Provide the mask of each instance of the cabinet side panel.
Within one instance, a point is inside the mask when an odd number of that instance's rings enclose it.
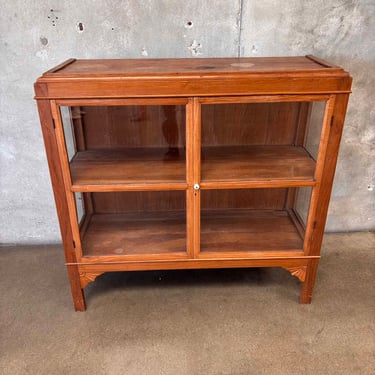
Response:
[[[69,220],[69,215],[68,206],[65,193],[59,154],[55,136],[53,120],[50,104],[48,100],[38,100],[37,103],[45,146],[50,174],[59,221],[66,261],[68,263],[76,263],[76,255],[73,246],[73,238],[71,226]],[[85,301],[83,292],[81,288],[79,272],[77,266],[69,266],[68,272],[75,309],[81,311],[85,310]]]
[[[330,127],[327,146],[325,155],[323,157],[320,184],[314,189],[319,189],[316,195],[313,211],[309,217],[309,220],[313,225],[309,234],[308,232],[308,240],[307,255],[319,255],[323,237],[332,187],[336,165],[341,137],[344,123],[349,95],[347,94],[341,94],[335,96],[334,106],[332,112],[332,118],[326,120],[330,122]]]
[[[72,246],[73,237],[69,220],[68,208],[65,196],[63,180],[57,145],[55,135],[52,115],[49,102],[48,100],[39,100],[37,101],[46,153],[50,174],[54,195],[59,221],[62,238],[64,245],[65,253],[67,262],[72,263],[76,262],[76,258],[74,250]]]

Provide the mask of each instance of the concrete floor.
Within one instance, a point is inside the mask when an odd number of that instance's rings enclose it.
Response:
[[[104,274],[86,288],[88,311],[76,314],[73,310],[61,246],[21,247],[5,247],[0,249],[0,374],[143,374],[315,374],[375,374],[375,235],[370,233],[326,234],[312,305],[298,305],[299,282],[286,271],[279,269],[266,269],[174,271]]]

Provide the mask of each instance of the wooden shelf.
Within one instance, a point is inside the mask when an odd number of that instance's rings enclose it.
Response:
[[[291,146],[236,146],[214,147],[206,147],[202,148],[201,181],[201,188],[268,187],[312,186],[315,185],[314,177],[315,167],[315,162],[303,147]]]
[[[182,190],[187,188],[186,182],[185,153],[183,149],[153,148],[112,148],[77,152],[70,165],[72,181],[72,191],[81,192],[90,191],[94,192],[107,191],[144,190],[150,189],[154,190],[158,189],[167,190]]]
[[[260,210],[239,209],[235,210],[203,210],[201,216],[201,256],[213,256],[213,253],[217,253],[217,256],[241,256],[240,253],[245,256],[255,252],[262,252],[264,256],[270,255],[291,256],[301,256],[303,247],[303,240],[291,218],[286,211],[280,210]]]
[[[187,188],[185,173],[185,155],[184,150],[180,149],[171,150],[159,148],[117,148],[77,152],[71,163],[72,191],[98,191],[155,190],[183,190]],[[223,147],[206,147],[202,148],[201,188],[266,187],[310,186],[315,184],[314,178],[315,162],[303,147],[289,146],[227,146]]]
[[[118,259],[122,257],[152,256],[164,258],[169,256],[178,257],[186,257],[186,212],[183,210],[179,211],[151,212],[139,212],[115,214],[95,214],[90,217],[88,221],[87,227],[82,234],[82,245],[84,257],[113,257]]]

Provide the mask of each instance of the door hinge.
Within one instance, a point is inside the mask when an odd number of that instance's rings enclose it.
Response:
[[[76,245],[74,240],[72,242],[74,250],[76,247]]]
[[[332,128],[334,121],[334,116],[332,116],[331,119],[330,123],[330,127]]]
[[[55,129],[56,127],[55,119],[52,119],[53,128]]]
[[[315,220],[313,223],[313,229],[315,229],[317,225],[317,223]]]

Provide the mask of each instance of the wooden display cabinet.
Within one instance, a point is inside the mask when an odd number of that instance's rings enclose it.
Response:
[[[301,303],[310,303],[319,259],[329,200],[351,82],[349,74],[340,68],[312,56],[301,57],[259,58],[104,60],[69,60],[44,74],[36,82],[35,89],[61,231],[75,310],[85,310],[84,287],[104,272],[117,271],[236,267],[283,267],[302,282]]]

